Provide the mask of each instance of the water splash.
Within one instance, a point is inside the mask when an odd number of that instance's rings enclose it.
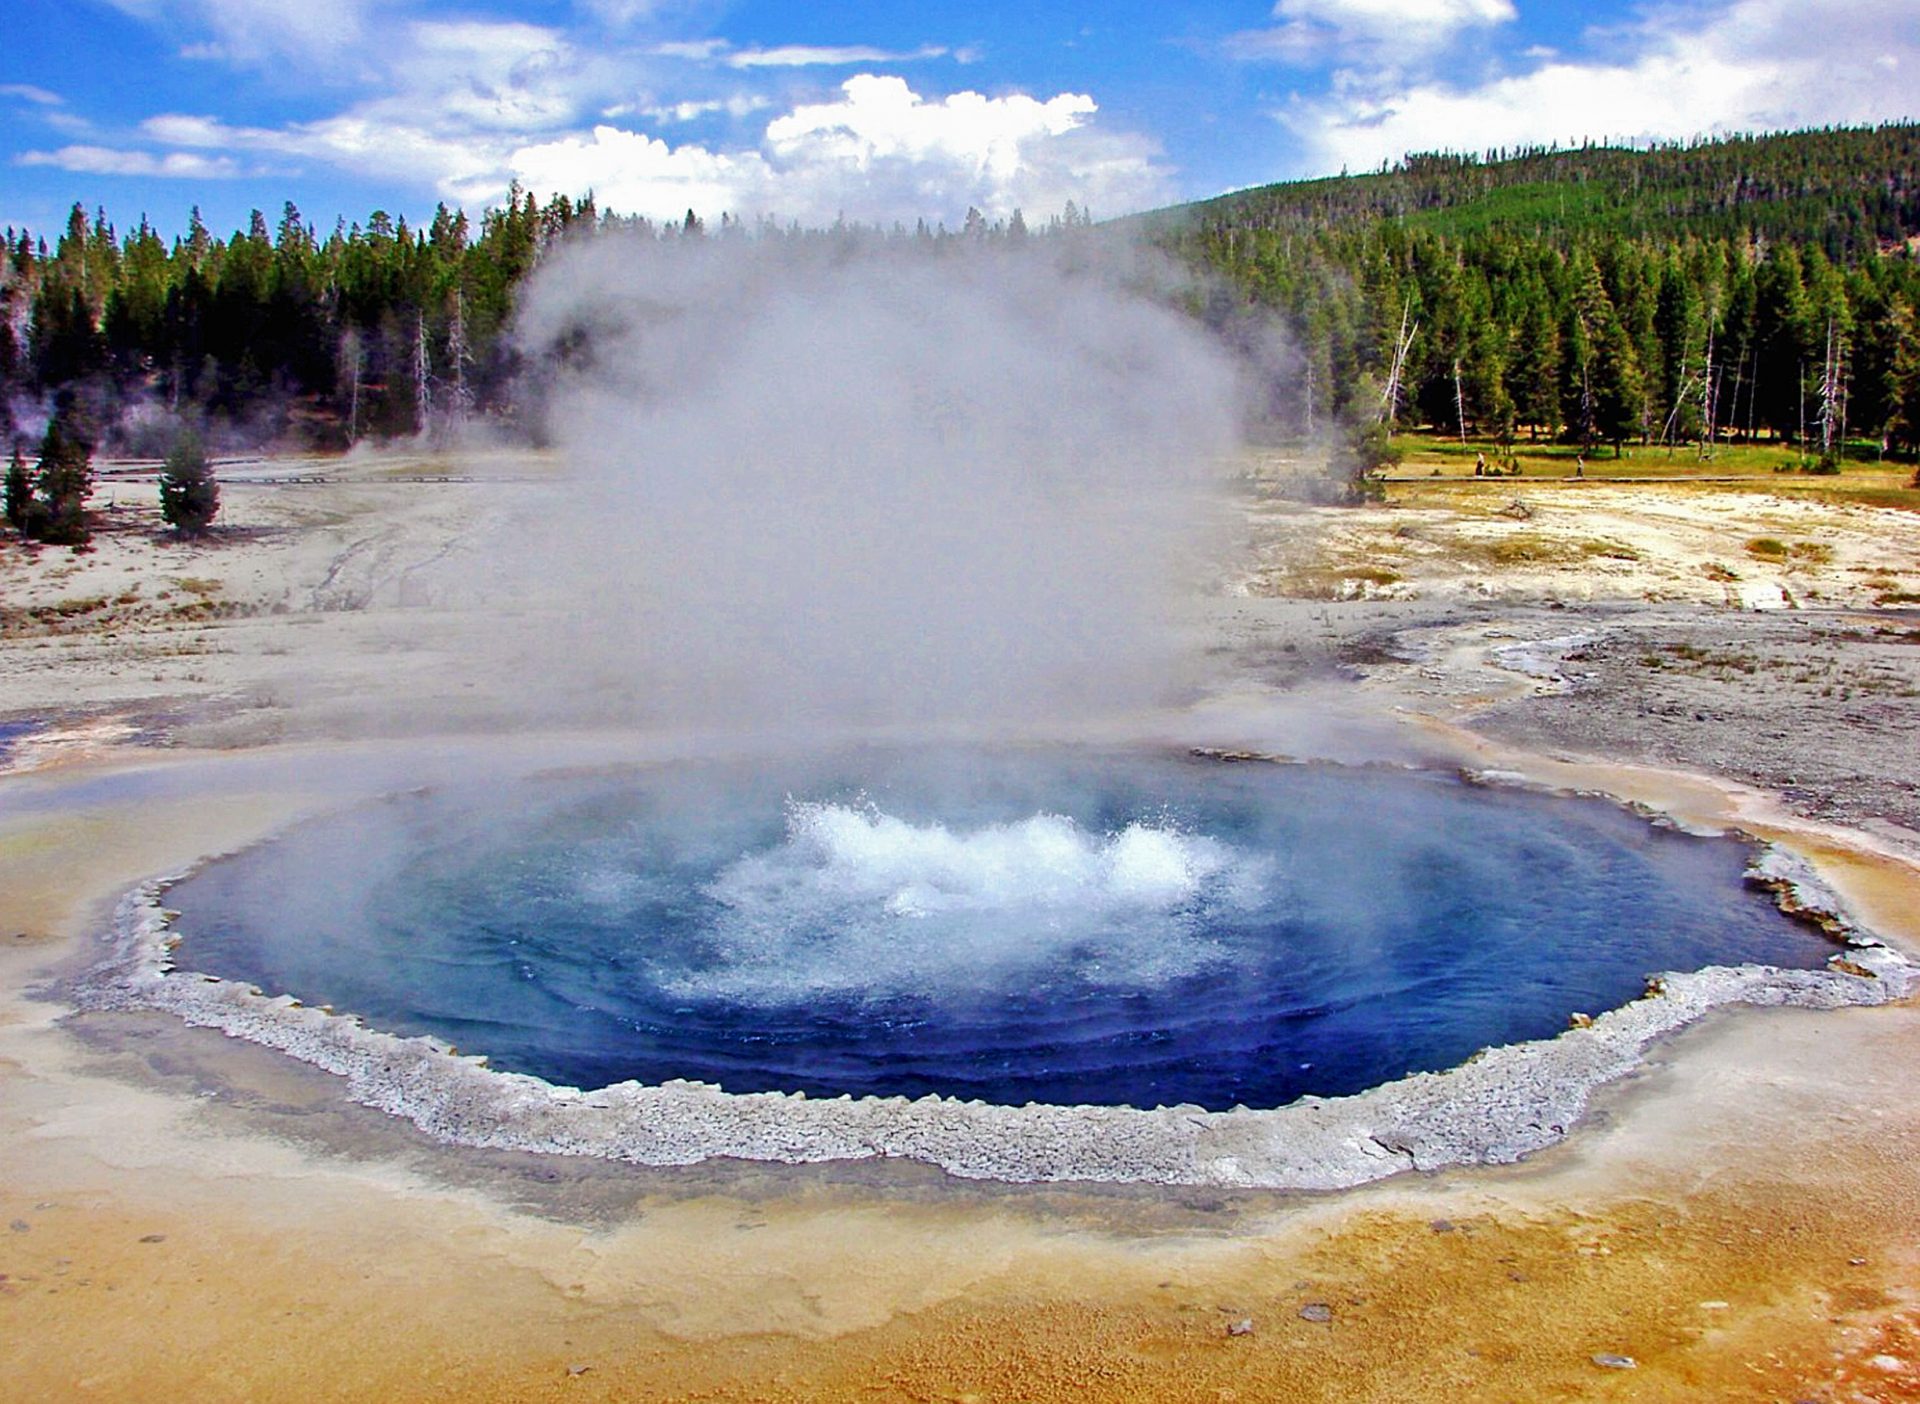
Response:
[[[1272,860],[1170,825],[1133,821],[1112,834],[1091,833],[1068,817],[1041,812],[1021,820],[956,830],[942,823],[913,824],[867,805],[794,801],[789,805],[785,841],[727,864],[705,890],[717,907],[705,960],[674,982],[685,994],[784,1003],[811,994],[882,996],[985,991],[1018,979],[1157,986],[1225,960],[1227,952],[1204,931],[1209,916],[1271,901]]]

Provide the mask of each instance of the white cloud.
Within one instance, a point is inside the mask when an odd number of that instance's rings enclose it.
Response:
[[[1083,94],[1062,94],[1044,102],[1020,94],[994,99],[966,90],[938,102],[927,103],[900,78],[860,74],[844,83],[840,101],[800,107],[768,124],[768,146],[784,159],[834,163],[856,171],[896,157],[975,168],[997,179],[1007,179],[1021,167],[1023,148],[1043,139],[1068,134],[1097,111],[1093,98]]]
[[[770,98],[753,94],[738,94],[722,99],[692,100],[644,109],[645,114],[657,122],[689,122],[707,116],[723,113],[737,120],[773,106]],[[602,115],[610,119],[631,115],[637,110],[632,104],[627,104],[605,111]]]
[[[787,45],[775,47],[741,50],[727,54],[724,60],[728,66],[738,69],[775,67],[840,66],[920,61],[945,56],[948,51],[944,47],[924,46],[914,51],[892,52],[868,46],[825,46]]]
[[[688,208],[710,215],[741,209],[753,194],[770,186],[771,173],[757,152],[728,155],[694,145],[672,148],[657,138],[602,125],[585,136],[571,136],[521,149],[510,156],[513,174],[534,192],[579,194],[592,189],[602,208],[669,218]]]
[[[20,165],[52,167],[83,174],[194,179],[222,179],[236,177],[242,173],[237,163],[228,156],[210,156],[189,152],[156,153],[136,150],[123,150],[91,145],[71,145],[52,151],[27,151],[15,158]]]
[[[991,98],[967,91],[929,102],[896,77],[859,75],[844,83],[837,101],[800,106],[769,123],[761,150],[723,152],[696,145],[673,147],[653,137],[608,126],[519,149],[511,157],[512,173],[536,192],[594,190],[603,207],[667,218],[691,207],[705,216],[770,214],[820,224],[840,216],[866,221],[957,218],[970,204],[1002,217],[1018,207],[1037,214],[1061,209],[1068,199],[1116,214],[1166,197],[1167,178],[1150,143],[1132,134],[1103,132],[1092,125],[1097,105],[1086,95],[1063,94],[1045,101],[1022,95]]]
[[[657,56],[699,62],[710,60],[727,51],[730,47],[726,41],[718,38],[709,38],[700,40],[663,42],[654,46],[651,52]]]
[[[429,186],[445,197],[472,202],[495,199],[504,189],[508,141],[497,135],[488,140],[438,132],[416,125],[387,121],[358,111],[280,128],[235,127],[201,115],[169,114],[150,119],[141,125],[145,136],[170,145],[226,151],[248,151],[322,162],[347,169],[358,175]]]
[[[110,0],[117,8],[139,18],[209,34],[209,39],[183,46],[185,56],[254,64],[273,59],[292,60],[306,67],[326,67],[354,56],[365,48],[379,0]]]
[[[802,106],[768,124],[764,145],[781,174],[778,209],[821,220],[843,210],[854,219],[957,217],[970,204],[1001,217],[1018,207],[1036,213],[1060,210],[1069,199],[1114,214],[1162,199],[1167,174],[1156,162],[1157,148],[1137,134],[1105,131],[1092,123],[1098,107],[1089,95],[1065,93],[1043,101],[1020,93],[996,98],[965,90],[934,102],[921,98],[900,77],[859,75],[843,83],[839,101]]]
[[[204,115],[164,114],[145,121],[141,131],[155,142],[201,150],[243,150],[325,163],[365,176],[432,189],[441,196],[469,203],[494,199],[505,190],[510,153],[542,136],[572,130],[584,109],[598,106],[626,80],[616,64],[582,51],[555,30],[520,22],[420,21],[395,30],[381,57],[390,70],[379,94],[326,118],[274,127],[234,126]]]
[[[1320,62],[1330,52],[1350,56],[1384,56],[1399,64],[1445,48],[1468,31],[1511,22],[1518,16],[1512,0],[1278,0],[1273,10],[1276,27],[1237,34],[1228,41],[1228,53],[1238,57],[1304,63]]]
[[[970,204],[1001,216],[1018,206],[1040,217],[1073,201],[1113,214],[1165,199],[1171,191],[1156,145],[1143,137],[1101,125],[1092,96],[960,93],[924,98],[899,77],[859,72],[826,98],[775,105],[774,93],[797,82],[785,70],[938,58],[950,52],[936,46],[901,53],[869,46],[772,45],[739,49],[720,39],[623,44],[590,41],[582,30],[500,19],[404,17],[410,0],[353,0],[323,27],[328,43],[385,7],[377,42],[362,46],[346,79],[361,96],[316,119],[255,125],[226,121],[219,112],[159,114],[141,125],[142,143],[171,149],[183,168],[242,158],[298,170],[324,164],[363,178],[471,204],[497,201],[514,178],[539,194],[595,192],[603,208],[674,218],[691,206],[709,219],[724,211],[825,223],[842,214],[863,221],[959,219]],[[291,0],[262,0],[252,21],[237,18],[246,0],[113,0],[152,19],[200,23],[229,56],[291,44],[303,31]],[[774,118],[755,136],[677,145],[661,138],[660,127],[721,115],[743,123],[758,113]],[[683,96],[648,80],[677,71],[672,60],[709,68],[701,88]],[[714,94],[715,75],[729,72],[732,93]],[[620,10],[633,21],[652,18],[642,4]],[[576,0],[581,9],[601,14],[599,0]],[[302,2],[330,14],[322,0]],[[101,140],[88,132],[65,140]]]
[[[30,84],[7,83],[0,85],[0,97],[8,97],[21,99],[42,106],[50,107],[63,105],[64,101],[60,96],[46,89]]]
[[[1902,9],[1872,0],[1829,0],[1810,24],[1807,7],[1792,0],[1737,0],[1710,13],[1667,11],[1613,42],[1627,53],[1618,61],[1545,60],[1527,71],[1468,87],[1430,80],[1379,93],[1352,86],[1330,98],[1299,103],[1280,116],[1308,147],[1303,173],[1370,168],[1414,150],[1463,150],[1597,138],[1636,141],[1689,138],[1696,135],[1890,120],[1920,115],[1920,29]],[[1891,63],[1861,63],[1863,54],[1877,55]]]
[[[615,30],[624,30],[653,17],[663,7],[662,0],[579,0],[579,8],[594,19]]]
[[[554,30],[513,22],[421,22],[409,27],[406,59],[395,73],[403,89],[378,108],[398,120],[418,122],[427,116],[435,127],[459,126],[522,133],[572,121],[580,103],[580,88],[593,86],[592,64]]]
[[[737,70],[825,67],[915,62],[950,56],[950,50],[943,46],[927,45],[909,51],[892,51],[868,45],[816,45],[794,44],[737,49],[725,39],[709,38],[697,40],[668,41],[655,44],[650,51],[655,56],[701,63],[720,63]]]

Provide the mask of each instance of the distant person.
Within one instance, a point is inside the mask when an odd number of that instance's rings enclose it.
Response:
[[[1583,478],[1584,474],[1584,455],[1576,455],[1575,478]]]
[[[1486,473],[1487,465],[1484,453],[1477,453],[1474,473],[1476,477],[1483,477]]]

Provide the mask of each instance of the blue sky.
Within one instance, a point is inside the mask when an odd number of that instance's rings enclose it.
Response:
[[[595,191],[604,207],[668,218],[687,209],[802,220],[958,221],[968,206],[1044,219],[1072,200],[1104,216],[1276,179],[1372,168],[1407,152],[1600,138],[1630,140],[1920,117],[1920,0],[1683,0],[1655,5],[1545,3],[1541,0],[1284,0],[882,5],[858,0],[469,0],[0,0],[0,223],[56,230],[74,199],[177,233],[195,203],[218,232],[292,198],[321,227],[380,208],[418,218],[442,199],[475,210],[497,202],[513,179],[539,193]]]

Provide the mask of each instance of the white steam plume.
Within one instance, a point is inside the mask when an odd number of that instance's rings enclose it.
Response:
[[[601,235],[557,252],[528,283],[518,325],[524,348],[563,363],[548,396],[548,425],[574,477],[526,536],[529,591],[551,586],[592,605],[542,635],[521,675],[562,684],[577,704],[633,719],[688,725],[794,729],[1057,719],[1156,701],[1180,681],[1170,628],[1210,514],[1209,480],[1237,435],[1239,388],[1235,366],[1187,317],[1056,248],[936,250],[905,243],[731,238],[656,242]],[[1124,282],[1138,286],[1145,264],[1132,262]]]

